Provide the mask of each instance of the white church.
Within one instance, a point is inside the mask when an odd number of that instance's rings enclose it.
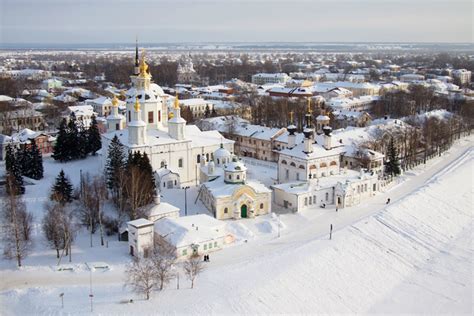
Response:
[[[202,160],[207,162],[213,159],[213,153],[222,146],[233,153],[233,141],[226,139],[217,131],[202,131],[194,125],[186,125],[186,121],[180,115],[179,101],[176,95],[172,113],[168,113],[168,109],[166,100],[169,96],[164,93],[161,87],[151,81],[152,77],[150,73],[143,53],[139,62],[137,48],[135,60],[135,71],[131,78],[132,86],[126,93],[126,116],[118,114],[118,102],[114,101],[111,114],[107,118],[107,133],[102,134],[103,148],[108,148],[111,140],[116,134],[127,150],[132,152],[139,151],[148,155],[153,169],[158,174],[165,174],[164,170],[171,171],[168,173],[175,176],[174,181],[169,181],[167,188],[180,186],[199,185],[199,168]],[[107,154],[102,155],[105,162]]]

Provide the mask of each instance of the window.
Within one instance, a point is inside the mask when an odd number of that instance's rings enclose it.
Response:
[[[300,178],[300,174],[298,173],[296,173],[296,180],[298,180],[299,182]]]
[[[264,208],[264,204],[262,202],[260,205],[260,209],[263,209]]]
[[[320,168],[328,167],[327,166],[327,164],[323,162],[323,163],[320,164]]]
[[[177,180],[174,180],[174,184],[176,187],[177,184]]]
[[[329,199],[329,193],[326,193],[325,196],[326,201],[330,200]]]
[[[166,182],[163,182],[163,187],[166,188]]]
[[[281,163],[286,165],[287,163],[287,161],[286,160],[282,160],[282,162]]]
[[[337,165],[336,161],[331,161],[330,166],[332,166]]]
[[[310,196],[309,198],[309,205],[313,204],[312,203],[312,200]]]
[[[285,178],[288,179],[289,179],[289,171],[287,168],[285,171]]]
[[[304,205],[307,206],[308,204],[308,199],[306,196],[304,200]]]
[[[214,247],[217,247],[217,242],[214,242]]]
[[[182,252],[183,257],[184,256],[187,255],[187,249],[184,249]]]
[[[313,204],[316,204],[316,195],[314,195],[313,198]]]
[[[154,123],[154,117],[153,113],[154,115],[153,111],[149,111],[148,114],[148,123]]]
[[[364,191],[367,192],[367,184],[365,184],[364,187]]]
[[[224,214],[227,214],[228,213],[228,209],[227,206],[224,210]]]
[[[206,161],[209,161],[209,154],[207,152],[206,157]]]
[[[299,165],[299,169],[303,169],[304,171],[305,167],[303,165]]]
[[[198,153],[197,158],[197,163],[200,163],[201,159],[201,157]]]
[[[229,175],[228,178],[231,179],[232,179],[231,175]]]
[[[130,123],[131,119],[131,111],[128,111],[128,120]]]
[[[166,165],[166,161],[162,160],[164,161],[161,161],[160,166],[162,168],[164,168]]]
[[[161,111],[162,110],[158,111],[158,121],[161,122]]]
[[[290,166],[295,167],[296,167],[296,165],[293,161],[292,163],[291,161]]]
[[[239,180],[240,179],[240,175],[236,175],[236,179]]]
[[[183,167],[183,160],[181,157],[178,161],[178,167],[181,168]]]
[[[208,249],[212,249],[212,243],[213,242],[209,243],[208,247],[210,248]]]
[[[204,250],[207,250],[207,244],[204,244],[203,247]]]
[[[219,166],[220,162],[219,158],[217,158],[217,159],[217,163]]]

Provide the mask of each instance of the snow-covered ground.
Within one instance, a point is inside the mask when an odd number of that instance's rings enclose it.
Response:
[[[107,249],[95,245],[92,252],[87,245],[87,234],[77,243],[72,262],[78,267],[75,271],[52,271],[56,261],[52,251],[46,255],[43,245],[38,245],[36,250],[43,259],[39,260],[32,255],[26,262],[26,267],[18,271],[11,263],[1,261],[0,303],[2,314],[13,315],[74,313],[85,314],[90,312],[89,285],[91,274],[94,294],[94,311],[99,314],[157,314],[286,313],[428,313],[472,314],[473,252],[472,237],[473,213],[473,172],[474,138],[460,141],[446,154],[404,175],[402,183],[356,207],[343,209],[336,213],[334,209],[310,209],[300,213],[279,215],[283,224],[278,238],[278,220],[275,215],[239,221],[229,221],[228,227],[240,237],[236,244],[212,255],[205,272],[199,277],[193,291],[182,274],[179,291],[173,282],[161,293],[155,292],[150,301],[144,301],[123,287],[123,264],[127,262],[126,247],[112,239]],[[164,192],[164,200],[184,209],[184,190]],[[188,189],[188,214],[205,212],[200,202],[193,204],[198,191]],[[109,270],[89,273],[84,263],[91,261],[104,261],[111,265]],[[95,158],[90,158],[66,169],[75,170],[92,165]],[[61,309],[59,293],[64,293],[65,308]],[[328,239],[329,224],[334,226],[332,240]],[[131,298],[136,299],[134,304],[121,303]],[[393,201],[388,207],[384,203],[388,196]],[[268,176],[263,181],[270,181],[272,174],[269,167]],[[39,199],[43,194],[37,192],[34,197]]]

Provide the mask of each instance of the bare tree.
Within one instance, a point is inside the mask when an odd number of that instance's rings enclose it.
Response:
[[[43,219],[42,228],[49,245],[56,250],[57,259],[60,259],[60,250],[70,256],[70,262],[71,260],[71,249],[75,231],[73,223],[73,217],[63,204],[56,202],[50,202],[45,204],[46,213]]]
[[[125,183],[125,192],[127,197],[129,209],[129,215],[131,220],[133,220],[143,216],[145,214],[139,214],[141,206],[148,204],[149,196],[150,191],[154,190],[151,183],[147,181],[143,181],[143,176],[145,175],[145,171],[140,169],[140,167],[134,165],[129,168],[127,179]]]
[[[26,207],[21,197],[15,194],[14,181],[13,176],[9,175],[7,178],[7,184],[5,184],[11,188],[8,191],[9,193],[2,208],[2,215],[4,223],[4,256],[9,259],[16,259],[18,267],[22,266],[22,261],[28,254],[31,249],[32,243],[30,238],[32,221],[32,215],[26,211]]]
[[[154,268],[156,273],[157,280],[159,284],[159,290],[163,290],[164,286],[170,282],[174,278],[174,274],[173,270],[176,259],[176,251],[174,247],[173,247],[162,238],[158,236],[155,236],[154,243],[154,247],[151,253],[150,258],[154,264]]]
[[[155,269],[153,261],[149,258],[135,257],[132,263],[128,265],[125,272],[127,277],[126,282],[126,286],[130,287],[133,291],[139,294],[144,294],[147,300],[149,299],[151,293],[158,285],[158,280]]]
[[[195,280],[200,273],[204,270],[204,267],[203,262],[200,256],[196,254],[190,257],[185,261],[183,266],[185,273],[187,277],[191,282],[191,290],[194,286]]]

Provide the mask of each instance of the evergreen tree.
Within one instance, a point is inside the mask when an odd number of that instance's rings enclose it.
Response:
[[[84,146],[85,148],[85,141],[84,143],[80,141],[80,133],[77,120],[74,112],[72,112],[69,121],[67,125],[67,130],[66,153],[67,161],[79,158],[83,155],[85,151]]]
[[[18,149],[17,148],[14,155],[15,157],[15,162],[19,164],[18,165],[21,175],[28,176],[28,174],[30,167],[30,159],[29,152],[26,146],[27,145],[22,144]]]
[[[211,117],[217,117],[218,116],[216,111],[214,107],[211,112]]]
[[[77,149],[74,154],[74,159],[78,159],[78,158],[82,159],[86,158],[89,152],[90,145],[88,144],[89,132],[87,129],[85,129],[82,122],[77,122],[79,123],[76,123],[78,127],[77,132],[77,137],[76,141],[77,145]]]
[[[102,146],[101,142],[101,138],[96,119],[95,115],[93,115],[92,118],[90,126],[88,132],[88,141],[87,143],[89,147],[88,152],[95,156],[97,151],[100,150],[101,146]]]
[[[209,118],[211,113],[210,110],[209,106],[210,105],[206,104],[205,112],[204,114],[205,118]]]
[[[8,181],[11,181],[10,185],[8,185],[6,189],[8,195],[9,194],[18,195],[23,194],[25,193],[25,189],[21,170],[22,169],[20,165],[18,160],[14,158],[14,159],[9,167],[9,169],[7,172],[7,177]],[[9,191],[13,188],[13,192]],[[13,154],[13,157],[15,157],[15,154]]]
[[[31,138],[32,145],[30,149],[28,151],[28,163],[29,167],[25,175],[33,179],[38,180],[43,178],[44,169],[43,166],[43,162],[41,153],[38,148],[35,141]]]
[[[63,119],[60,124],[59,131],[57,135],[56,142],[53,149],[53,153],[52,155],[53,159],[63,162],[69,160],[68,157],[67,147],[69,146],[68,142],[68,138],[67,123],[66,119]]]
[[[60,203],[63,205],[72,201],[72,193],[73,189],[72,185],[69,180],[65,175],[64,171],[62,169],[59,174],[56,178],[55,184],[53,185],[51,195],[51,199]]]
[[[111,141],[108,150],[108,155],[106,163],[106,171],[105,169],[107,185],[109,189],[115,191],[118,187],[119,183],[118,178],[119,173],[125,166],[125,157],[124,148],[116,134]]]
[[[394,143],[393,137],[392,137],[389,144],[387,151],[387,156],[389,160],[387,161],[386,166],[386,173],[395,176],[399,175],[401,173],[400,164],[398,156],[397,150]]]
[[[132,154],[130,154],[127,163],[127,170],[130,175],[132,167],[138,167],[138,170],[140,170],[140,179],[143,184],[142,189],[149,191],[144,193],[146,197],[143,205],[153,202],[153,196],[155,195],[156,187],[153,170],[149,159],[147,154],[145,153],[142,155],[138,150]]]
[[[5,158],[5,168],[7,172],[12,170],[13,165],[15,160],[15,153],[14,155],[15,150],[12,144],[8,144],[6,147]]]

